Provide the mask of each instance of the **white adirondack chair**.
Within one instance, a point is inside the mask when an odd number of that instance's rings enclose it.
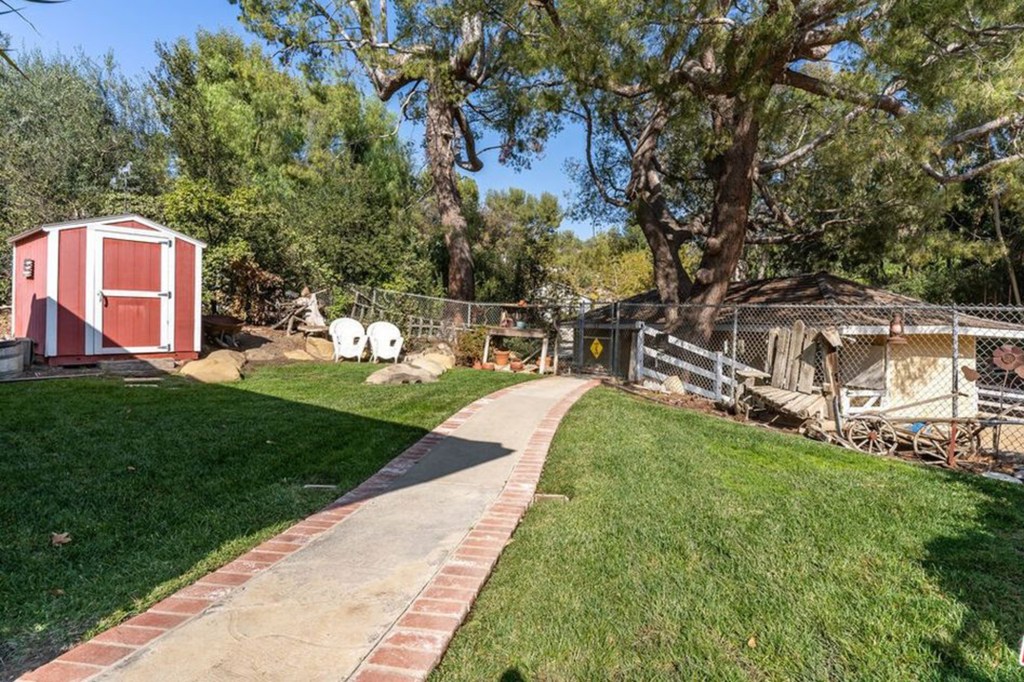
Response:
[[[340,318],[333,321],[329,328],[329,334],[332,340],[334,348],[334,358],[335,362],[343,358],[361,360],[367,342],[368,336],[361,323],[351,318]]]
[[[371,324],[367,329],[371,350],[371,358],[374,363],[380,360],[392,360],[397,363],[404,341],[400,331],[393,323],[379,321]]]

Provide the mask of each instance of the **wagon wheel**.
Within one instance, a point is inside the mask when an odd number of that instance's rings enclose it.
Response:
[[[913,444],[915,453],[922,458],[943,461],[947,459],[951,428],[950,424],[944,423],[930,422],[924,426],[915,434]],[[968,428],[960,423],[957,429],[955,448],[955,457],[974,455],[980,448],[980,436],[976,430]]]
[[[890,423],[884,417],[870,416],[859,416],[849,420],[846,427],[845,434],[847,441],[856,449],[869,454],[891,454],[896,448],[898,444],[898,438],[896,432]]]

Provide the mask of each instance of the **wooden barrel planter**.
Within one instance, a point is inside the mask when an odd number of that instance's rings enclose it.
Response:
[[[32,360],[32,341],[28,339],[16,339],[12,340],[0,341],[0,378],[18,375],[30,367]]]

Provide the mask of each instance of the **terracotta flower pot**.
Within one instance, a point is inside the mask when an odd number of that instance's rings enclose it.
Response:
[[[506,350],[496,350],[494,354],[495,356],[495,365],[500,367],[508,364],[510,356],[510,351]]]
[[[476,370],[478,370],[482,369],[482,362],[478,359],[473,362],[472,368]]]
[[[494,363],[488,362],[484,363],[483,362],[481,368],[486,371],[492,371],[496,368],[495,367]]]
[[[524,363],[520,361],[511,361],[510,365],[513,372],[521,372],[524,368]]]

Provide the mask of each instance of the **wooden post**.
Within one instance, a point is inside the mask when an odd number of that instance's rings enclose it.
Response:
[[[614,324],[612,333],[609,368],[612,375],[618,377],[618,361],[620,313],[619,306],[619,302],[613,303],[614,319]]]
[[[644,360],[645,336],[646,336],[644,323],[639,323],[635,333],[633,349],[632,374],[631,380],[638,382],[642,382],[644,375]]]
[[[723,398],[723,353],[719,351],[715,353],[715,367],[714,392],[716,401],[721,402]]]
[[[546,333],[542,341],[541,357],[539,367],[539,372],[541,375],[545,374],[547,366],[547,362],[549,347],[549,339]]]
[[[947,464],[951,469],[956,466],[955,456],[956,452],[956,439],[958,427],[957,421],[959,414],[959,359],[960,355],[959,348],[959,317],[955,304],[952,308],[952,406],[951,414],[952,420],[950,427],[950,441],[947,453]]]
[[[488,331],[485,338],[485,343],[482,362],[487,362],[488,360],[489,351],[491,339],[491,335],[490,331]]]
[[[955,305],[952,308],[952,416],[953,419],[957,419],[959,415],[958,405],[959,389],[959,361],[960,357],[959,346],[959,315]]]
[[[576,356],[575,360],[579,371],[582,371],[584,365],[583,361],[584,355],[584,327],[585,303],[581,301],[579,306],[576,335]]]
[[[738,342],[738,316],[739,308],[735,306],[733,310],[731,348],[731,355],[732,363],[730,369],[730,378],[731,382],[730,393],[730,399],[733,406],[735,406],[738,397],[738,393],[736,377],[736,369],[738,358],[738,352],[737,348]]]

